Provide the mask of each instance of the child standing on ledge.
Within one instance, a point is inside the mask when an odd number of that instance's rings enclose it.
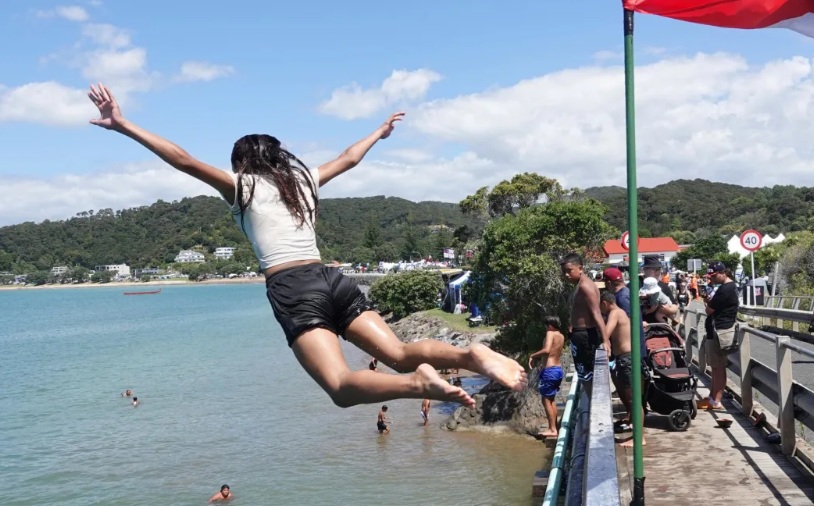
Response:
[[[564,337],[560,330],[561,326],[559,318],[554,316],[544,318],[547,330],[542,349],[532,354],[529,358],[529,368],[533,368],[533,362],[536,357],[541,357],[541,362],[546,364],[540,373],[538,387],[546,413],[548,428],[537,435],[541,437],[554,437],[558,436],[557,423],[558,411],[555,398],[560,388],[564,375],[560,359],[564,343]]]

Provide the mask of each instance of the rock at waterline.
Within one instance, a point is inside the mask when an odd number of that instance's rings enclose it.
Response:
[[[396,321],[387,322],[391,329],[402,342],[408,343],[426,339],[434,339],[460,347],[466,347],[476,343],[488,344],[494,340],[496,332],[474,332],[458,331],[449,329],[444,321],[424,313],[415,313]]]
[[[523,434],[536,435],[542,427],[546,425],[545,411],[539,394],[536,388],[540,370],[538,367],[529,376],[529,387],[520,392],[511,391],[507,388],[492,382],[474,396],[476,403],[475,409],[464,407],[457,408],[442,426],[448,430],[477,429],[489,428],[499,430],[507,430]]]

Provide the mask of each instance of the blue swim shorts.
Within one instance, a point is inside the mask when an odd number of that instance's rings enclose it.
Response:
[[[545,368],[540,374],[539,381],[539,391],[542,397],[551,398],[555,397],[559,390],[561,384],[564,377],[563,367],[557,366]]]

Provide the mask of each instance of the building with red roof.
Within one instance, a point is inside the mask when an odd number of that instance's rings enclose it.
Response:
[[[674,239],[670,237],[659,237],[657,238],[640,238],[638,252],[639,258],[639,262],[643,262],[643,257],[647,255],[658,255],[663,262],[670,262],[670,259],[681,249]],[[628,252],[623,246],[620,239],[613,239],[605,242],[603,247],[606,257],[606,262],[612,264],[617,264],[621,262],[628,262]]]

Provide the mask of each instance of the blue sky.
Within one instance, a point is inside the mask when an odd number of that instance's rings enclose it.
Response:
[[[176,142],[201,159],[227,170],[233,140],[249,132],[267,132],[277,136],[310,164],[322,163],[377,126],[393,110],[404,109],[409,116],[393,137],[377,146],[363,165],[324,188],[323,196],[395,195],[414,200],[458,201],[481,186],[492,185],[522,170],[535,170],[576,187],[624,183],[621,2],[491,2],[268,2],[237,0],[232,2],[82,1],[64,3],[33,0],[0,3],[0,140],[0,186],[7,188],[0,202],[0,224],[67,218],[86,209],[127,207],[212,192],[199,183],[175,173],[131,141],[87,124],[95,112],[92,104],[76,99],[91,80],[104,79],[121,99],[126,117]],[[641,183],[652,186],[684,175],[753,185],[812,184],[809,117],[814,98],[812,78],[812,40],[786,30],[735,31],[637,15],[636,31]]]

